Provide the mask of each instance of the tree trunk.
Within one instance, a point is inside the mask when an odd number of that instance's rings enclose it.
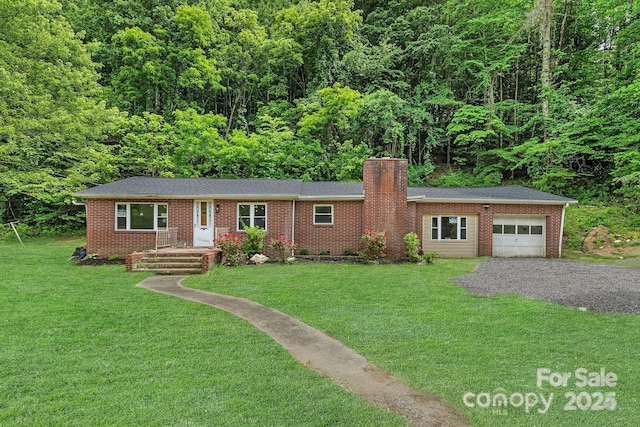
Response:
[[[553,0],[539,0],[540,10],[540,24],[539,29],[542,46],[542,66],[540,80],[541,78],[541,96],[543,123],[543,140],[548,139],[548,123],[550,115],[550,96],[552,80],[551,53],[551,27],[553,11]]]

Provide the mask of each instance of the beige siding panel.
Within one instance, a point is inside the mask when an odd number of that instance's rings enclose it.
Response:
[[[422,247],[424,252],[436,252],[440,257],[447,258],[472,258],[478,256],[478,216],[474,215],[453,213],[444,213],[436,215],[424,215],[423,220]],[[431,238],[431,218],[435,216],[456,216],[468,218],[468,239],[464,241],[442,240],[435,240]]]

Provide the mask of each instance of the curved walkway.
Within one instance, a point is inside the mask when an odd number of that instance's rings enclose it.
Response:
[[[315,371],[334,380],[347,390],[360,396],[371,404],[385,408],[406,418],[415,426],[469,426],[468,421],[455,409],[437,397],[413,389],[369,363],[364,357],[347,347],[339,341],[299,321],[276,310],[245,299],[198,290],[186,288],[181,285],[182,276],[152,276],[141,282],[138,286],[154,291],[205,304],[224,310],[246,320],[278,342],[298,360]]]

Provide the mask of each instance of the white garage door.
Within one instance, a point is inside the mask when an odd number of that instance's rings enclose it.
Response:
[[[545,257],[545,223],[546,221],[544,216],[494,216],[493,225],[493,256],[500,257]]]

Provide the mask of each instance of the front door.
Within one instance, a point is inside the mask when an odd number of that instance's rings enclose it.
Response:
[[[209,246],[213,246],[214,233],[213,220],[213,201],[208,201],[196,200],[194,203],[194,220],[193,243],[193,247]]]

